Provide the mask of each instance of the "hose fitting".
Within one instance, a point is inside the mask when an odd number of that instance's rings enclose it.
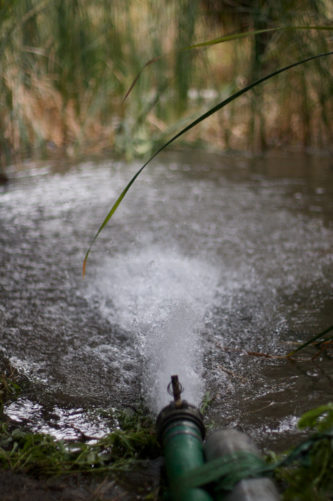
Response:
[[[177,376],[172,376],[172,380],[168,388],[173,390],[174,401],[160,411],[156,424],[158,437],[163,449],[165,465],[171,499],[178,501],[211,501],[212,499],[206,490],[199,488],[193,488],[187,489],[182,487],[182,479],[187,473],[204,464],[203,441],[205,434],[205,430],[201,413],[197,408],[186,401],[180,399],[181,387],[179,384]]]

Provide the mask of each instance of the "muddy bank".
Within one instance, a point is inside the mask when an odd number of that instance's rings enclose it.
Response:
[[[1,500],[6,501],[114,501],[127,501],[145,499],[148,494],[156,492],[156,496],[151,497],[151,499],[157,499],[157,493],[159,486],[159,476],[160,464],[157,459],[155,462],[144,463],[135,471],[124,473],[121,475],[104,475],[97,478],[89,478],[82,476],[78,476],[47,478],[41,478],[37,479],[24,474],[13,473],[5,470],[0,470]]]

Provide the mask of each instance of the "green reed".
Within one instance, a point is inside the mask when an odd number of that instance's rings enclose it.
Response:
[[[0,163],[3,167],[12,160],[27,156],[58,153],[63,154],[95,153],[112,150],[130,156],[145,155],[156,148],[188,114],[198,114],[213,103],[213,98],[203,97],[205,91],[215,91],[216,97],[224,97],[240,85],[291,61],[330,49],[331,42],[325,31],[269,31],[273,26],[294,25],[327,25],[329,21],[329,4],[325,1],[300,3],[295,1],[237,3],[231,8],[228,2],[176,1],[158,3],[148,0],[140,3],[103,0],[74,0],[70,2],[43,0],[3,0],[0,4]],[[243,99],[235,101],[226,111],[211,119],[210,125],[197,128],[186,141],[201,139],[218,147],[230,148],[267,147],[290,143],[323,146],[331,144],[332,135],[331,112],[332,77],[329,62],[321,59],[310,69],[302,68],[289,79],[278,84],[272,81],[264,94],[259,88]],[[262,33],[254,37],[245,37],[226,44],[187,51],[181,49],[195,44],[196,40],[210,40],[212,36],[262,29]],[[130,100],[122,101],[131,81],[149,59],[157,60],[142,75],[134,89]]]
[[[190,131],[185,140],[192,141],[199,138],[224,147],[264,147],[292,143],[323,146],[331,144],[332,124],[330,119],[333,78],[330,71],[330,58],[318,58],[310,65],[300,65],[288,78],[270,79],[263,94],[262,87],[251,84],[280,68],[320,53],[328,53],[332,44],[328,34],[328,4],[323,0],[315,3],[309,0],[300,8],[298,1],[256,2],[245,10],[235,7],[225,29],[224,9],[220,12],[213,29],[201,2],[184,0],[158,6],[150,0],[141,3],[138,10],[135,2],[75,0],[71,2],[43,0],[23,0],[11,2],[0,2],[1,35],[0,126],[0,164],[5,165],[12,159],[39,154],[76,154],[83,152],[115,151],[127,156],[148,155]],[[207,42],[196,44],[194,40],[212,40],[207,34],[217,34],[230,29],[241,30],[221,43]],[[128,99],[124,103],[123,98],[133,78],[150,58],[155,61],[142,74]],[[200,118],[184,128],[183,122],[189,111]],[[216,90],[216,98],[202,98],[200,91]],[[285,28],[280,24],[292,22],[293,28]],[[244,32],[244,26],[254,33],[251,37]],[[189,90],[197,90],[197,96],[191,97]],[[229,104],[226,110],[215,102]],[[251,92],[237,91],[241,86]]]

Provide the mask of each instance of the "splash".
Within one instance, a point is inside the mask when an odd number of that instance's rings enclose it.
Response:
[[[142,379],[142,393],[147,396],[148,404],[155,413],[170,400],[166,390],[171,374],[178,374],[184,387],[184,395],[190,402],[199,405],[204,389],[202,376],[203,368],[203,351],[201,336],[206,314],[209,310],[213,301],[217,286],[217,275],[214,267],[199,259],[186,257],[177,251],[151,247],[138,253],[132,252],[106,260],[100,270],[92,288],[100,297],[100,309],[112,325],[117,325],[127,333],[129,342],[133,342],[132,356],[136,357],[136,365]],[[118,351],[114,356],[122,357],[120,346]],[[111,345],[115,341],[110,339]]]

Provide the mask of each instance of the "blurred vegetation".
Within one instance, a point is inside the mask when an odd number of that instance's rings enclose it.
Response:
[[[193,43],[230,33],[288,25],[329,25],[333,18],[332,6],[328,0],[233,0],[172,0],[157,2],[151,0],[129,1],[87,0],[0,0],[0,167],[27,157],[113,152],[130,157],[147,154],[189,120],[237,89],[268,72],[302,58],[332,49],[332,36],[329,32],[313,30],[271,32],[203,49],[179,51]],[[239,149],[261,149],[291,145],[323,148],[331,145],[333,136],[332,109],[333,78],[330,58],[322,58],[269,82],[262,88],[242,97],[188,134],[185,140],[197,144],[209,144],[216,148]],[[145,70],[127,101],[123,98],[132,81],[147,61],[165,54]]]
[[[298,429],[310,432],[306,440],[298,446],[290,451],[288,456],[282,461],[282,465],[276,468],[274,472],[276,480],[280,482],[284,501],[310,501],[314,500],[323,501],[328,501],[332,499],[333,483],[333,404],[329,403],[306,412],[301,418],[298,423]]]

